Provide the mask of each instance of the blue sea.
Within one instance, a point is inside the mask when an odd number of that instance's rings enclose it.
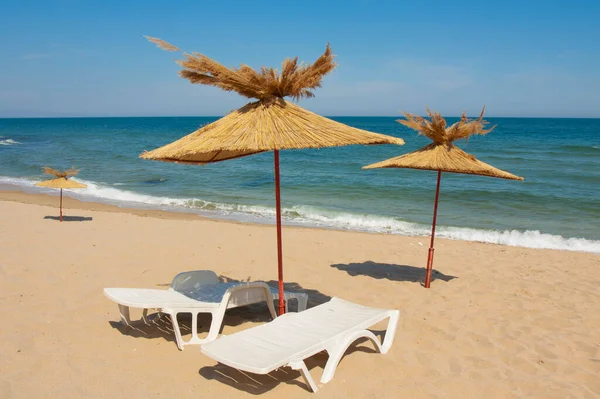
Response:
[[[139,154],[171,142],[218,118],[214,117],[169,117],[133,118],[72,118],[0,119],[0,189],[19,189],[26,192],[57,193],[32,186],[46,177],[40,172],[43,166],[82,169],[76,180],[89,184],[87,190],[66,190],[66,195],[85,201],[101,202],[120,206],[190,212],[212,217],[272,224],[274,219],[273,153],[266,153],[204,166],[175,164],[138,159]],[[461,148],[492,165],[524,177],[524,182],[446,173],[442,174],[437,237],[537,248],[549,248],[600,253],[600,119],[488,118],[497,128],[492,133],[457,143]],[[305,150],[290,150],[281,152],[282,203],[285,224],[403,235],[429,235],[435,192],[436,172],[404,169],[362,170],[362,166],[409,152],[429,143],[428,139],[397,123],[393,117],[341,117],[332,119],[355,127],[404,138],[405,146],[358,146]]]

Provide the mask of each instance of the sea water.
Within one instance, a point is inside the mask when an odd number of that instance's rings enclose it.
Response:
[[[50,177],[42,174],[41,167],[65,168],[76,167],[82,171],[75,179],[88,185],[87,189],[65,191],[65,195],[85,201],[95,201],[121,206],[191,212],[211,217],[263,223],[274,223],[273,154],[269,152],[229,161],[202,166],[158,162],[139,159],[139,154],[171,142],[218,118],[214,117],[153,117],[149,118],[68,118],[0,119],[0,189],[15,188],[28,192],[56,193],[50,190],[32,187],[36,182]],[[437,237],[538,248],[550,248],[600,253],[600,119],[488,118],[497,127],[492,133],[458,142],[459,147],[487,163],[525,178],[520,181],[447,173],[442,173]],[[357,146],[281,151],[282,216],[285,224],[403,235],[426,235],[430,233],[437,173],[432,171],[401,169],[361,170],[363,166],[418,149],[431,141],[396,122],[394,117],[333,117],[338,121],[358,128],[403,138],[406,145]]]

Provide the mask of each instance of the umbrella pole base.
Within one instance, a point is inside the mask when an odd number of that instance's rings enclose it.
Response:
[[[286,313],[287,301],[284,301],[284,302],[283,306],[279,305],[278,312],[278,316],[280,316]]]
[[[433,259],[434,255],[434,248],[429,248],[428,258],[427,265],[426,274],[424,283],[424,287],[426,288],[430,288],[432,272]]]

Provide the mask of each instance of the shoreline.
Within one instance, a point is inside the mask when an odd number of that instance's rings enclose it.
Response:
[[[136,209],[135,204],[121,206],[94,201],[86,201],[63,195],[63,213],[73,210],[100,211],[130,214],[142,217],[170,220],[200,220],[238,225],[245,225],[261,227],[274,227],[275,220],[264,223],[248,220],[237,220],[233,218],[221,217],[211,217],[181,208],[181,210],[165,210],[140,207]],[[42,205],[58,209],[58,192],[54,194],[28,192],[17,186],[3,185],[0,188],[0,201],[9,201],[28,204]],[[283,229],[303,229],[321,231],[331,231],[340,233],[363,234],[383,237],[394,236],[418,239],[428,241],[418,245],[427,245],[431,235],[418,235],[357,230],[339,228],[324,226],[309,226],[283,222]],[[600,251],[562,248],[542,248],[522,245],[516,245],[458,238],[443,237],[438,233],[435,238],[436,242],[447,240],[451,241],[482,244],[505,247],[573,252],[580,253],[600,254]],[[562,238],[566,240],[582,240],[590,242],[596,241],[583,238]]]
[[[214,220],[193,213],[170,211],[165,211],[153,209],[145,209],[130,207],[124,207],[92,201],[82,201],[63,194],[63,213],[67,212],[71,209],[76,210],[103,211],[103,212],[126,213],[144,217],[151,217],[160,219],[191,220],[196,220],[200,219],[207,220]],[[7,201],[52,207],[58,209],[59,205],[57,200],[59,195],[57,191],[56,195],[40,193],[29,193],[17,188],[15,189],[0,189],[0,201]],[[213,221],[220,221],[218,218]],[[230,222],[237,223],[235,220]]]
[[[126,206],[122,207],[115,205],[92,201],[84,201],[63,195],[63,215],[70,209],[77,210],[106,212],[127,214],[144,217],[166,220],[205,221],[210,222],[269,228],[275,227],[275,221],[273,218],[272,223],[262,223],[224,218],[213,218],[192,212],[169,210],[145,209]],[[56,199],[58,195],[38,193],[30,193],[17,189],[13,190],[7,189],[0,189],[0,202],[5,201],[15,202],[25,204],[45,206],[59,209]],[[282,223],[283,229],[317,230],[315,231],[331,231],[341,233],[377,235],[380,236],[394,236],[393,234],[322,227],[306,226]],[[429,239],[429,236],[405,236],[397,234],[395,236]],[[481,244],[500,245],[502,244],[483,243]],[[446,240],[444,237],[439,239]]]

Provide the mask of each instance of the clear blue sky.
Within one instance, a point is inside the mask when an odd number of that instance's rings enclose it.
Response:
[[[59,116],[148,116],[177,115],[220,116],[248,102],[238,95],[199,85],[193,85],[178,77],[177,54],[161,51],[143,39],[142,35],[156,36],[190,51],[199,51],[227,65],[278,66],[285,57],[298,55],[302,61],[312,62],[330,41],[340,66],[324,80],[314,99],[300,101],[301,106],[325,115],[400,115],[400,111],[423,113],[425,105],[446,115],[458,115],[463,109],[474,115],[485,103],[488,116],[531,116],[600,117],[600,1],[539,1],[535,0],[473,1],[273,1],[101,1],[3,0],[0,4],[0,117]]]

